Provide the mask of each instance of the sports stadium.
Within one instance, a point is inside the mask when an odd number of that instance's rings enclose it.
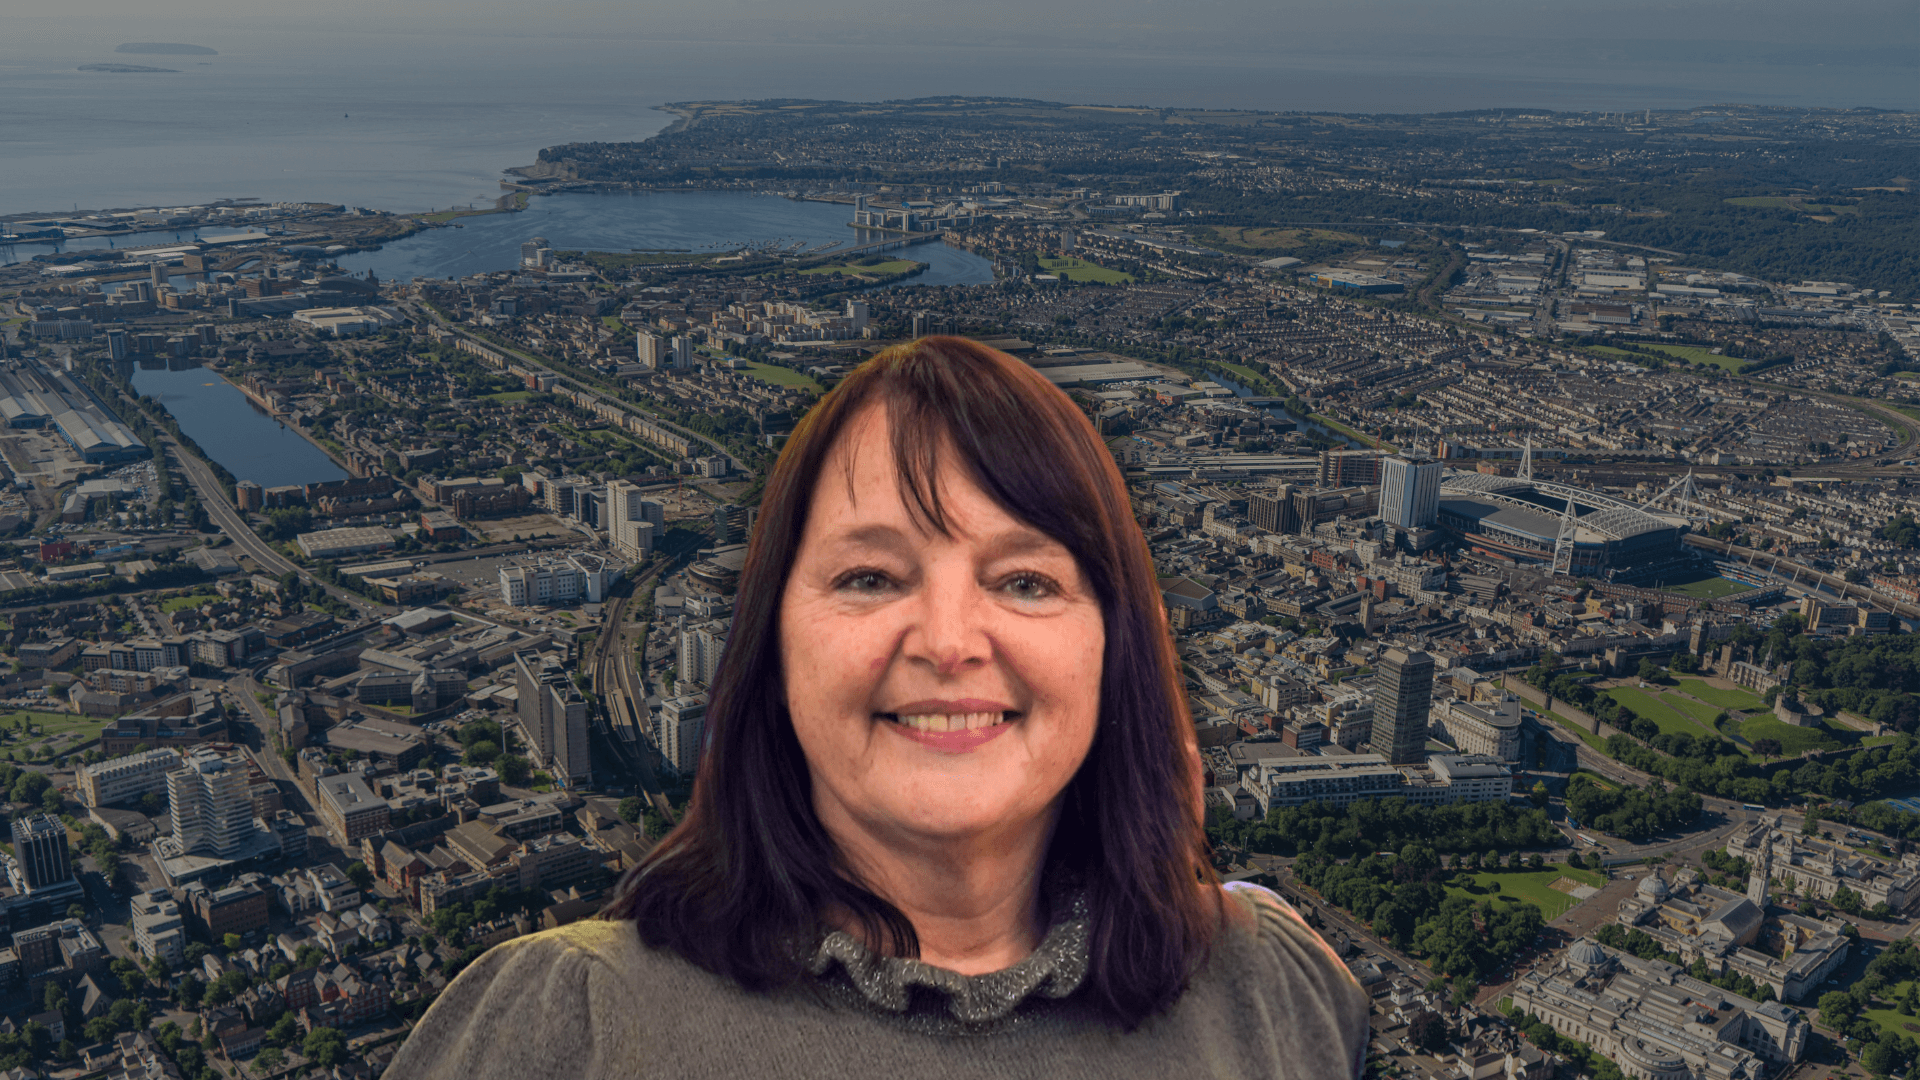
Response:
[[[1438,507],[1438,525],[1469,548],[1496,557],[1553,566],[1571,498],[1573,517],[1570,564],[1558,567],[1569,574],[1611,581],[1628,581],[1644,572],[1688,557],[1680,539],[1687,526],[1682,516],[1657,514],[1621,500],[1563,484],[1540,480],[1450,471],[1443,476]]]

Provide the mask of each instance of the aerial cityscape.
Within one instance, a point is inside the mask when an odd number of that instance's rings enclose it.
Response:
[[[1112,453],[1151,551],[1200,753],[1215,869],[1280,893],[1321,934],[1371,998],[1367,1077],[1694,1080],[1909,1076],[1920,1062],[1920,207],[1920,112],[1785,104],[1366,112],[1140,105],[875,91],[863,102],[796,97],[653,102],[671,121],[646,138],[572,141],[560,127],[531,161],[500,161],[495,198],[428,210],[219,195],[166,206],[0,206],[0,780],[10,844],[0,843],[0,1079],[379,1078],[437,995],[493,945],[592,918],[685,812],[768,470],[809,409],[872,354],[927,335],[962,335],[1015,357],[1070,397]],[[138,41],[79,69],[92,78],[161,78],[220,55],[206,46]]]

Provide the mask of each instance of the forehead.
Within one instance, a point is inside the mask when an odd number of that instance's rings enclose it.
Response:
[[[847,422],[827,454],[811,498],[809,519],[821,525],[846,526],[868,523],[911,524],[915,531],[931,534],[1017,527],[1020,523],[976,484],[952,441],[944,431],[920,432],[906,444],[910,468],[925,475],[903,476],[890,411],[882,402],[861,407]],[[930,470],[921,468],[930,449],[936,466]]]

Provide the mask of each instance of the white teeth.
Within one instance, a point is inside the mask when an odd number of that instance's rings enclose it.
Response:
[[[978,712],[965,714],[940,714],[900,715],[897,722],[916,730],[932,732],[948,732],[977,729],[995,725],[1003,721],[1006,714],[995,712]]]

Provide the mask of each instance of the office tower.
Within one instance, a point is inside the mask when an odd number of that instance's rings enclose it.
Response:
[[[1417,765],[1425,762],[1435,661],[1429,654],[1395,647],[1385,651],[1374,678],[1372,741],[1372,750],[1385,756],[1391,765]]]
[[[640,498],[640,489],[628,480],[614,480],[607,485],[604,511],[609,541],[618,553],[630,559],[645,558],[651,554],[654,542],[665,532],[664,505],[656,501]]]
[[[694,354],[694,344],[691,339],[683,336],[675,336],[671,342],[672,367],[676,370],[690,370],[693,364]]]
[[[636,335],[637,362],[651,370],[659,370],[663,365],[664,340],[658,335],[639,330]]]
[[[152,286],[156,292],[169,284],[169,276],[164,262],[156,261],[150,264],[150,276]]]
[[[1360,485],[1373,485],[1379,483],[1379,467],[1380,455],[1375,451],[1357,450],[1335,451],[1321,451],[1319,483],[1323,487],[1344,487]]]
[[[218,339],[216,329],[213,324],[197,324],[194,329],[198,339],[198,344],[203,348],[211,348],[218,345]]]
[[[549,243],[547,238],[537,236],[523,242],[520,251],[522,267],[537,267],[544,264],[540,252],[549,248]]]
[[[1298,520],[1296,511],[1293,505],[1294,485],[1282,483],[1271,493],[1253,492],[1248,497],[1248,517],[1258,527],[1272,533],[1292,533],[1298,531]]]
[[[15,820],[12,825],[12,834],[20,873],[29,892],[40,890],[74,879],[64,824],[59,819],[47,814],[38,814]]]
[[[127,332],[123,330],[107,330],[105,336],[110,358],[115,361],[120,361],[128,359],[130,352]]]
[[[846,307],[846,316],[852,323],[852,330],[856,333],[864,331],[867,325],[869,316],[869,305],[863,301],[848,300]]]
[[[200,748],[187,755],[184,767],[166,775],[175,838],[183,854],[203,854],[230,859],[246,848],[252,837],[253,807],[246,770],[239,759],[225,757],[210,748]]]
[[[1379,508],[1381,517],[1390,525],[1407,529],[1431,527],[1437,519],[1440,484],[1444,466],[1438,462],[1411,460],[1397,456],[1383,459],[1381,463],[1382,487]]]

